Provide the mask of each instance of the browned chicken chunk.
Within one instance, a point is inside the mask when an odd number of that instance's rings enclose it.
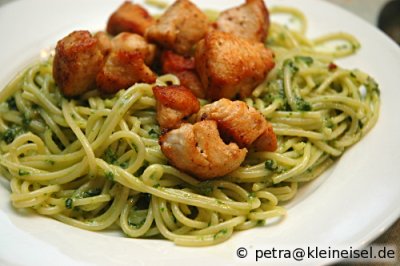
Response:
[[[198,43],[195,54],[196,69],[198,73],[207,97],[212,100],[217,100],[223,98],[233,99],[237,97],[244,98],[250,95],[254,88],[263,81],[268,73],[274,67],[273,53],[262,44],[251,42],[228,33],[217,31],[210,31],[203,40]]]
[[[121,89],[125,89],[138,82],[150,83],[154,83],[156,79],[156,76],[151,69],[146,66],[144,61],[143,56],[140,52],[132,52],[120,51],[112,51],[108,57],[105,64],[97,76],[96,81],[99,90],[105,93],[115,93]]]
[[[174,73],[178,78],[180,80],[180,84],[190,89],[196,97],[204,99],[205,98],[205,94],[202,85],[196,72],[194,71],[186,70],[188,71],[185,71]]]
[[[239,101],[231,101],[227,99],[222,99],[202,107],[198,114],[198,120],[213,120],[217,122],[219,129],[224,140],[229,142],[232,141],[238,144],[240,148],[249,147],[256,141],[256,149],[270,151],[274,151],[276,148],[276,137],[271,127],[262,114],[252,107],[249,107],[245,102]]]
[[[157,102],[157,120],[160,125],[163,129],[171,129],[178,128],[183,121],[183,119],[199,111],[200,107],[199,101],[193,94],[190,90],[183,86],[173,85],[175,86],[157,86],[153,87],[153,91],[155,98]]]
[[[53,76],[56,83],[64,95],[70,97],[80,95],[95,87],[96,76],[103,64],[103,55],[98,43],[98,40],[91,35],[88,31],[75,31],[70,34],[58,42],[55,51],[55,55],[53,65]]]
[[[201,98],[205,98],[205,94],[202,85],[196,72],[195,71],[195,62],[193,57],[184,57],[174,53],[171,51],[164,51],[161,58],[163,73],[167,74],[168,73],[176,75],[179,79],[181,84],[189,89],[193,92],[196,97]]]
[[[217,20],[216,24],[216,28],[221,31],[230,33],[243,38],[253,41],[264,42],[266,38],[268,31],[270,22],[268,10],[265,5],[264,0],[246,0],[246,3],[240,6],[229,9],[221,13]]]
[[[147,28],[155,23],[154,18],[141,6],[137,4],[133,4],[132,2],[126,1],[111,15],[107,23],[107,32],[112,35],[116,35],[122,32],[127,32],[136,33],[143,36]]]
[[[168,49],[172,49],[179,54],[186,55],[190,54],[193,46],[205,36],[209,26],[207,16],[198,8],[194,4],[187,0],[177,0],[174,4],[170,6],[162,16],[158,19],[156,23],[148,28],[145,34],[147,40],[154,42]]]
[[[146,64],[149,65],[153,62],[155,56],[156,50],[156,46],[152,44],[147,43],[145,39],[141,36],[136,34],[125,32],[117,35],[112,41],[112,47],[113,51],[137,52],[143,54],[143,57]]]
[[[188,70],[194,70],[195,68],[195,62],[194,57],[185,57],[177,54],[169,50],[162,52],[162,57],[161,57],[163,72],[166,73],[176,72],[180,72]]]
[[[235,143],[225,144],[220,137],[215,121],[201,121],[193,125],[189,124],[183,124],[179,129],[175,129],[161,136],[160,141],[161,148],[163,152],[169,160],[171,164],[181,170],[191,174],[203,180],[211,179],[217,177],[224,176],[239,167],[244,160],[247,153],[247,149],[240,149]]]
[[[267,123],[267,127],[265,130],[252,145],[257,151],[269,151],[271,152],[276,151],[278,143],[277,142],[277,138],[275,133],[274,133],[272,125],[269,123]]]
[[[112,46],[111,38],[108,35],[108,34],[103,31],[99,31],[93,36],[98,40],[98,44],[101,51],[104,56],[106,56],[111,52]]]

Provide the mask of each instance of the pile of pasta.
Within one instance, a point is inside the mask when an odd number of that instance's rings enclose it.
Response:
[[[355,53],[360,46],[355,38],[346,34],[332,34],[311,40],[306,37],[307,22],[303,14],[294,8],[274,7],[270,9],[272,15],[283,13],[293,17],[301,25],[298,30],[272,22],[266,45],[275,52],[276,65],[266,79],[245,102],[260,111],[272,124],[278,139],[277,152],[249,152],[243,165],[223,178],[202,182],[169,165],[158,144],[158,138],[161,133],[156,120],[155,101],[152,91],[153,84],[137,84],[107,99],[92,91],[77,99],[63,98],[52,77],[52,58],[35,64],[20,75],[0,93],[0,164],[1,174],[10,181],[11,192],[10,199],[15,208],[29,208],[39,213],[80,228],[96,231],[111,228],[122,230],[128,237],[164,237],[179,245],[192,246],[212,245],[227,240],[234,231],[249,229],[286,214],[284,204],[295,196],[299,186],[321,175],[347,148],[360,140],[376,123],[379,113],[379,91],[377,83],[367,74],[359,70],[344,69],[334,63],[335,59]],[[156,85],[179,84],[179,80],[173,75],[164,75],[157,78]],[[328,51],[324,46],[336,42],[342,43]]]

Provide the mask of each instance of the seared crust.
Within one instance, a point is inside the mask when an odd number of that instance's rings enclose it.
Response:
[[[245,102],[239,101],[231,101],[227,99],[219,99],[221,100],[203,106],[199,112],[197,118],[198,121],[203,120],[213,120],[217,122],[221,134],[226,141],[232,141],[238,144],[240,148],[249,147],[258,139],[256,146],[262,150],[267,150],[271,151],[276,149],[276,137],[271,127],[262,114],[252,107],[249,107]]]
[[[180,84],[186,87],[192,91],[192,92],[196,97],[204,99],[205,97],[204,89],[196,72],[194,71],[186,70],[188,71],[185,71],[174,73],[178,78],[180,80]]]
[[[247,153],[246,149],[240,149],[235,143],[225,144],[220,137],[218,131],[216,121],[202,121],[193,125],[189,124],[183,124],[179,129],[175,129],[161,136],[160,141],[161,148],[171,164],[181,170],[191,174],[203,180],[211,179],[217,177],[224,176],[239,167],[244,160]]]
[[[184,118],[189,116],[199,111],[200,107],[199,101],[193,94],[190,90],[183,86],[172,85],[174,86],[157,86],[153,87],[153,92],[157,102],[157,120],[162,128],[167,129],[171,129],[178,128],[182,123]]]
[[[256,86],[260,84],[265,78],[267,74],[274,66],[273,53],[261,43],[253,43],[235,36],[231,34],[218,31],[210,31],[203,40],[198,43],[195,53],[195,57],[196,69],[206,93],[207,99],[216,100],[223,98],[233,99],[237,97],[244,98],[249,96]]]
[[[64,95],[68,97],[80,95],[95,87],[96,76],[103,64],[103,55],[98,44],[98,40],[91,35],[88,31],[75,31],[62,39],[57,43],[53,65],[53,76],[56,83]]]
[[[164,73],[173,73],[180,72],[188,70],[194,70],[195,68],[195,62],[194,57],[185,57],[177,54],[169,50],[163,52],[161,58],[162,64],[162,68]]]
[[[139,52],[133,52],[119,51],[117,50],[110,53],[104,66],[98,74],[96,79],[99,90],[105,93],[114,93],[122,89],[125,89],[138,82],[150,83],[154,83],[156,79],[156,76],[144,63],[143,55]]]
[[[184,57],[174,53],[171,51],[164,51],[161,58],[163,73],[170,73],[176,75],[179,79],[181,84],[191,90],[196,97],[201,98],[205,98],[205,93],[199,78],[195,70],[195,64],[194,57]]]
[[[153,62],[156,52],[156,46],[152,44],[147,43],[145,39],[141,36],[133,33],[124,32],[117,35],[117,36],[112,39],[112,47],[113,51],[137,52],[143,55],[143,58],[146,64],[149,65]]]
[[[230,33],[235,35],[239,37],[247,39],[251,41],[264,42],[266,38],[268,31],[270,22],[269,19],[269,13],[265,5],[264,0],[246,0],[245,4],[227,10],[221,13],[216,22],[216,28],[221,31]]]
[[[111,15],[107,23],[107,32],[112,35],[116,35],[122,32],[127,32],[136,33],[143,36],[147,28],[155,23],[154,18],[141,6],[137,4],[133,4],[132,2],[126,1]]]
[[[111,52],[112,48],[112,44],[111,39],[106,32],[102,31],[98,31],[94,36],[98,41],[98,45],[104,57],[105,56],[106,56]]]
[[[267,126],[265,130],[252,145],[258,151],[267,151],[271,152],[276,151],[277,147],[277,138],[275,133],[274,133],[272,125],[269,123],[267,123]]]
[[[168,49],[174,50],[178,54],[186,55],[190,54],[193,46],[204,37],[209,27],[207,16],[196,6],[188,0],[177,0],[174,4],[170,6],[162,16],[158,19],[156,23],[148,28],[145,34],[146,39],[151,42],[154,42]]]

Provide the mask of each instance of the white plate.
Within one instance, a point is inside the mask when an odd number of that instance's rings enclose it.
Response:
[[[134,239],[112,234],[84,231],[38,215],[22,214],[12,208],[9,199],[9,185],[5,179],[0,178],[0,264],[36,265],[51,264],[63,265],[80,264],[113,265],[159,264],[174,265],[182,263],[205,264],[237,263],[236,250],[239,246],[254,248],[274,245],[275,247],[317,245],[336,247],[351,246],[355,248],[367,244],[389,227],[400,216],[400,121],[398,113],[400,94],[400,48],[376,29],[360,19],[324,1],[312,0],[269,0],[269,5],[289,5],[301,9],[309,20],[309,36],[314,37],[328,32],[343,31],[353,34],[360,40],[362,47],[359,53],[339,63],[348,68],[360,68],[374,76],[380,85],[382,98],[381,114],[377,125],[362,141],[347,151],[335,166],[319,180],[306,187],[290,205],[287,217],[281,223],[237,233],[228,241],[220,245],[203,248],[184,248],[176,246],[169,241]],[[41,49],[54,46],[57,40],[73,30],[80,29],[98,30],[103,28],[111,12],[117,8],[121,1],[101,0],[74,1],[60,0],[20,1],[0,7],[0,33],[1,39],[0,62],[0,87],[4,87],[15,74],[39,56]],[[201,7],[223,8],[237,4],[241,1],[211,1],[197,1]]]

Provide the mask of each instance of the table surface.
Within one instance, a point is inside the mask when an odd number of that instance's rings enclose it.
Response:
[[[377,23],[379,12],[385,3],[390,0],[324,0],[333,3],[342,7],[362,18],[371,24],[375,26]],[[371,245],[395,245],[397,248],[397,259],[400,264],[400,219],[399,219],[379,237],[372,242]],[[343,262],[335,265],[365,265],[362,263],[350,263]],[[16,0],[0,0],[0,6],[7,3]],[[373,266],[378,265],[382,265],[382,263],[368,263],[368,265]]]

